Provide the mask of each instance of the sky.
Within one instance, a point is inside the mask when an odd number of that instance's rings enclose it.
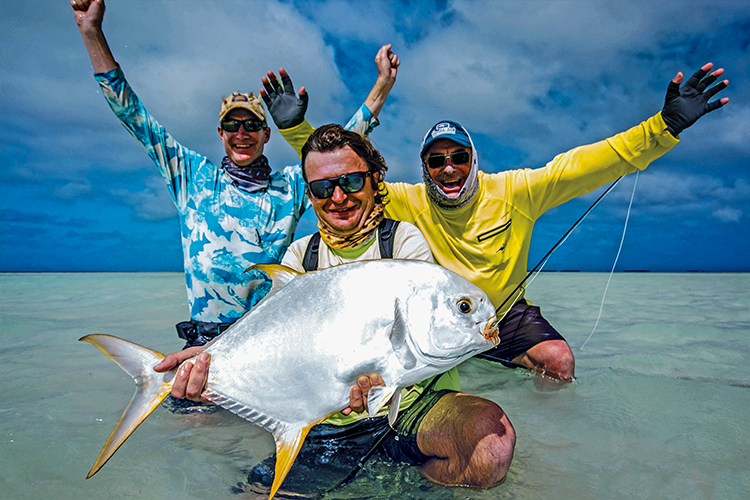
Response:
[[[420,182],[419,145],[425,131],[442,118],[456,120],[469,130],[478,149],[480,169],[488,172],[541,167],[561,152],[606,138],[644,121],[661,110],[667,84],[679,70],[688,76],[709,60],[726,71],[729,87],[719,95],[731,101],[681,134],[681,143],[639,175],[634,196],[634,176],[625,177],[550,258],[545,270],[610,271],[618,252],[631,195],[633,200],[617,271],[750,271],[750,1],[419,1],[283,1],[109,0],[103,26],[115,57],[147,109],[181,143],[219,163],[224,153],[216,128],[220,99],[236,90],[257,92],[265,71],[287,68],[297,88],[305,85],[311,98],[307,118],[312,125],[347,121],[365,98],[377,75],[373,59],[380,46],[390,42],[401,61],[397,82],[380,116],[381,125],[370,135],[389,165],[387,181]],[[25,0],[0,3],[0,271],[182,271],[179,220],[161,177],[141,146],[119,125],[102,97],[67,0]],[[594,201],[601,190],[550,210],[536,224],[529,261],[532,267]],[[274,128],[265,152],[275,170],[297,162],[297,156]],[[296,235],[304,236],[317,229],[314,214],[304,216]]]

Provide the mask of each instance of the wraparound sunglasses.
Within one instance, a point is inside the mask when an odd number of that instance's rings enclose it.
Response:
[[[317,199],[327,199],[332,196],[336,186],[340,187],[344,193],[350,194],[358,192],[362,190],[365,184],[366,179],[371,175],[371,172],[355,172],[343,175],[338,177],[313,181],[309,182],[308,187],[311,194]]]
[[[429,168],[442,168],[447,162],[449,157],[453,165],[462,165],[468,163],[470,159],[470,153],[466,151],[456,151],[450,154],[442,154],[438,153],[432,154],[427,158],[427,164]]]
[[[221,122],[221,127],[223,131],[230,132],[237,132],[241,126],[248,132],[254,132],[258,131],[267,127],[266,123],[256,119],[249,119],[245,120],[226,120]]]

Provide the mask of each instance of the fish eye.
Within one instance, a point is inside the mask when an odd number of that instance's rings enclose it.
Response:
[[[471,312],[472,308],[472,303],[471,299],[467,298],[462,298],[458,300],[457,305],[460,312],[464,314],[468,314]]]

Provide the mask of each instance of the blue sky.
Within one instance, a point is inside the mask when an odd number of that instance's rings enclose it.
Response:
[[[314,125],[345,121],[362,102],[375,79],[374,55],[382,44],[392,43],[403,64],[373,138],[389,164],[388,180],[419,182],[418,147],[429,126],[444,118],[456,120],[470,130],[479,151],[480,169],[491,172],[520,167],[538,167],[572,147],[600,140],[639,123],[660,110],[668,81],[680,70],[688,76],[708,60],[726,69],[728,106],[708,116],[682,134],[682,143],[640,175],[618,270],[687,271],[750,271],[750,1],[421,1],[154,1],[108,0],[104,28],[115,56],[146,107],[180,142],[218,162],[224,154],[215,128],[220,98],[236,90],[258,90],[265,71],[286,67],[297,86],[306,85],[311,97],[308,119]],[[181,271],[182,261],[177,217],[161,178],[143,150],[116,121],[99,92],[67,0],[27,0],[0,3],[0,271]],[[633,177],[624,179],[547,263],[548,270],[609,270],[616,254],[633,185]],[[541,258],[596,197],[596,193],[549,211],[538,222],[532,242],[531,265]],[[266,152],[275,169],[297,162],[296,155],[274,130]],[[308,234],[316,228],[313,214],[304,217],[297,236]]]

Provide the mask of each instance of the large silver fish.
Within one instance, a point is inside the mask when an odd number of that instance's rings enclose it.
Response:
[[[301,275],[284,266],[254,265],[271,276],[274,286],[267,297],[207,347],[211,360],[206,392],[207,398],[273,433],[277,456],[275,475],[269,499],[273,497],[292,465],[310,428],[349,405],[349,391],[359,376],[379,372],[387,386],[374,388],[368,395],[369,411],[373,416],[393,397],[388,415],[391,423],[396,419],[402,389],[446,371],[497,343],[496,313],[487,295],[467,280],[439,266],[418,261],[382,260],[349,264]],[[163,374],[152,369],[164,356],[157,352],[109,335],[89,335],[80,339],[94,344],[135,379],[136,392],[87,477],[96,473],[136,428],[170,392],[176,370]]]

